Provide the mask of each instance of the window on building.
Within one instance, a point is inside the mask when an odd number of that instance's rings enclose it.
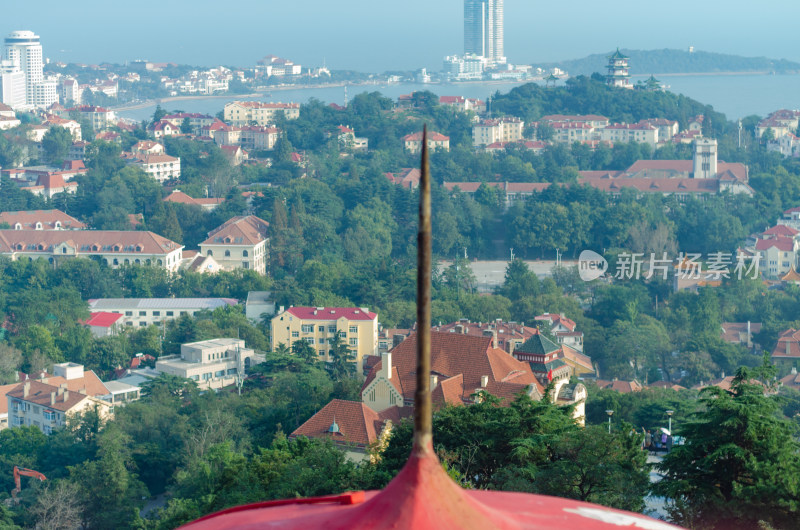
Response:
[[[225,250],[224,256],[226,257],[230,257],[231,253],[230,250]]]
[[[160,316],[160,311],[153,311],[153,316]]]
[[[220,371],[216,371],[214,374],[215,377],[224,377],[225,373],[225,370],[218,370]]]
[[[308,344],[313,345],[315,344],[315,340],[313,337],[309,337],[304,339]]]
[[[125,314],[125,316],[133,316],[133,311],[126,311]]]
[[[331,333],[336,333],[337,330],[335,325],[329,325],[328,328],[328,332]]]
[[[42,428],[43,433],[48,435],[52,433],[52,429],[51,426],[47,425],[44,425]]]
[[[356,326],[350,326],[349,328],[349,332],[352,333],[358,333],[358,327]]]
[[[312,325],[302,325],[302,332],[305,333],[313,333],[314,329],[314,326]]]
[[[325,332],[325,326],[319,326],[318,328],[318,332],[323,333]]]
[[[248,257],[249,255],[249,254],[247,250],[243,250],[242,255],[244,257]]]
[[[174,312],[172,311],[167,311],[165,315],[169,317],[174,316]]]
[[[139,325],[141,327],[146,327],[147,325],[147,323],[145,322],[140,322]]]
[[[299,338],[299,332],[297,331],[292,331],[291,334],[292,338]]]
[[[147,315],[146,311],[139,311],[138,314],[138,316],[142,317]]]
[[[356,338],[350,338],[349,340],[349,344],[352,346],[357,346],[358,344],[358,339]]]
[[[54,421],[56,418],[55,413],[52,411],[46,410],[44,413],[44,419],[48,421]]]

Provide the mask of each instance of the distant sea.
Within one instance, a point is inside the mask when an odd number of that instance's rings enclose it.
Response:
[[[754,114],[762,117],[779,108],[800,109],[800,75],[780,75],[740,74],[716,75],[669,75],[655,76],[671,90],[703,103],[712,105],[716,111],[724,113],[730,121]],[[199,97],[190,99],[164,100],[161,106],[168,111],[179,110],[213,115],[222,110],[226,102],[236,100],[251,100],[304,103],[313,98],[328,103],[344,104],[345,94],[344,86],[313,88],[274,89],[255,97],[231,96],[219,97]],[[400,95],[419,90],[429,90],[439,95],[459,95],[467,97],[484,99],[497,92],[505,93],[522,83],[500,82],[473,82],[454,84],[422,84],[406,83],[387,85],[348,85],[347,96],[349,100],[359,93],[377,91],[394,100]],[[133,109],[117,111],[119,116],[139,121],[152,117],[156,106],[156,101]],[[632,76],[634,82],[650,76]]]

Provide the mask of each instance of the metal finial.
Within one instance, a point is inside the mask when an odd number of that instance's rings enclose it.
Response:
[[[422,138],[419,217],[418,245],[417,284],[417,373],[414,415],[414,440],[413,453],[421,456],[433,450],[432,439],[432,412],[430,387],[431,355],[431,255],[432,251],[431,206],[431,191],[429,161],[427,138],[427,129],[425,125]]]

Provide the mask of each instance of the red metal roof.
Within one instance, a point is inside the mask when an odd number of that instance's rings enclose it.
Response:
[[[337,307],[291,307],[285,311],[303,320],[337,320],[343,317],[349,320],[373,320],[377,318],[377,314],[369,311],[364,308],[350,307],[351,308]]]
[[[353,492],[325,497],[272,501],[236,507],[203,517],[180,528],[195,530],[214,530],[255,528],[308,529],[312,528],[337,529],[390,529],[440,530],[457,528],[470,529],[539,529],[572,528],[586,530],[620,528],[639,528],[653,530],[669,530],[677,527],[645,516],[572,500],[531,494],[462,489],[450,479],[435,456],[431,445],[423,456],[413,453],[404,467],[383,491]]]
[[[84,323],[89,326],[102,327],[109,328],[123,316],[118,313],[106,312],[92,312],[89,319]]]

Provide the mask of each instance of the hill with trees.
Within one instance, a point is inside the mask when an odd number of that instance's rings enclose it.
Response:
[[[781,59],[772,59],[764,57],[748,57],[710,52],[669,49],[653,50],[637,50],[621,49],[622,53],[630,57],[630,75],[710,73],[764,73],[795,74],[800,73],[800,63]],[[615,52],[612,50],[607,53],[593,54],[583,58],[536,65],[546,69],[557,67],[567,71],[571,76],[591,74],[597,72],[605,73],[608,62],[608,57]]]

